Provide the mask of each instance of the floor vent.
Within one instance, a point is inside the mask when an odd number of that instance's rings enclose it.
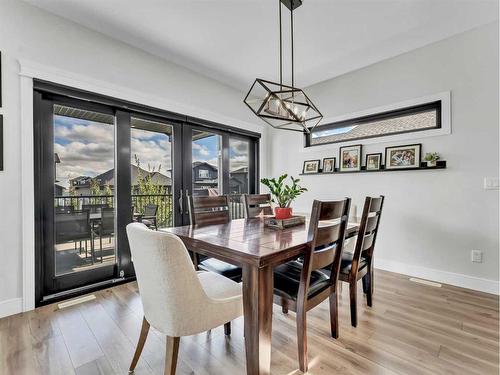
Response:
[[[58,309],[62,309],[89,301],[97,299],[95,298],[97,297],[93,294],[91,294],[67,301],[63,302],[58,304]]]
[[[435,282],[422,279],[416,278],[410,278],[409,280],[413,282],[423,284],[429,286],[438,287],[438,288],[442,287],[442,284]]]

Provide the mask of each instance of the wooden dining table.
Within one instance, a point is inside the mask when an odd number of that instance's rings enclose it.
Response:
[[[159,229],[179,236],[188,249],[193,252],[215,258],[241,267],[243,272],[244,332],[245,339],[247,375],[265,375],[270,374],[273,300],[273,268],[278,265],[297,258],[307,249],[308,239],[308,220],[305,224],[281,230],[265,226],[263,217],[247,219],[237,219],[225,224],[202,226],[184,226]],[[346,238],[357,234],[358,224],[349,222]]]

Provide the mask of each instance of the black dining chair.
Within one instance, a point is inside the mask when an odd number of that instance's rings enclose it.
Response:
[[[87,241],[90,240],[91,252],[93,258],[94,249],[92,232],[89,217],[89,211],[74,211],[67,213],[56,213],[55,218],[55,242],[58,244],[69,242],[75,242],[75,247],[77,242],[80,242],[80,254],[81,252],[81,246],[82,240],[85,244],[85,252],[87,256]]]
[[[141,218],[141,222],[146,225],[149,229],[153,228],[158,231],[157,222],[157,215],[158,205],[154,204],[147,204],[144,208],[144,214]]]
[[[94,228],[95,234],[99,236],[100,251],[101,255],[100,260],[102,264],[103,261],[103,254],[102,237],[109,237],[110,241],[113,236],[115,231],[114,208],[102,208],[101,213],[101,219],[98,225]]]

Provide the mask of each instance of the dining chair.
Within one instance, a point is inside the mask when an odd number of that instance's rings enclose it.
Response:
[[[165,374],[171,375],[175,374],[180,341],[180,337],[201,333],[227,323],[243,315],[242,290],[241,285],[220,275],[210,272],[197,272],[194,268],[185,245],[177,236],[164,232],[151,230],[141,223],[129,223],[126,228],[144,312],[142,327],[136,350],[128,372],[133,372],[138,362],[151,326],[167,336],[166,349]]]
[[[308,367],[307,352],[307,334],[306,313],[323,301],[328,298],[330,305],[331,334],[334,338],[338,338],[338,317],[336,313],[338,304],[337,295],[337,286],[345,232],[347,227],[350,204],[350,197],[340,201],[322,201],[314,200],[308,233],[308,249],[305,253],[302,261],[292,261],[275,267],[274,276],[274,303],[281,305],[285,313],[289,309],[296,312],[299,367],[301,371],[306,372]],[[323,267],[328,267],[329,273],[322,272]]]
[[[141,218],[141,222],[145,224],[148,228],[154,227],[156,231],[157,229],[158,231],[157,222],[157,215],[158,205],[154,204],[146,204],[144,208],[144,214]]]
[[[242,197],[245,213],[245,218],[251,218],[264,215],[272,215],[273,211],[271,205],[271,194],[243,194]]]
[[[101,264],[103,261],[103,249],[102,238],[108,236],[111,243],[111,239],[113,236],[115,231],[114,208],[111,207],[107,208],[102,207],[101,210],[101,218],[98,224],[94,229],[95,234],[99,236],[99,241],[101,257]]]
[[[56,244],[67,242],[75,242],[75,247],[78,240],[80,243],[80,254],[82,241],[84,242],[85,253],[87,257],[87,241],[90,241],[91,253],[93,258],[94,250],[93,237],[89,217],[89,211],[85,211],[74,211],[67,213],[56,213],[55,218],[55,240]]]
[[[188,196],[189,206],[189,215],[191,225],[201,226],[221,224],[229,223],[231,221],[230,216],[229,199],[226,194],[221,196]],[[205,270],[217,273],[229,278],[235,281],[240,282],[242,278],[242,270],[241,268],[214,258],[208,258],[195,253],[192,254],[194,263],[198,269]]]
[[[349,283],[351,322],[352,327],[357,327],[357,282],[362,278],[363,291],[366,295],[367,305],[372,308],[373,284],[373,254],[385,197],[382,195],[379,197],[366,197],[357,237],[351,241],[352,246],[345,246],[342,257],[340,269],[339,280]]]

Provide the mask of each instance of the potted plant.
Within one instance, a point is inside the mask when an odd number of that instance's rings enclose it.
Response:
[[[275,208],[275,219],[287,219],[292,217],[292,209],[290,206],[294,199],[307,190],[308,189],[302,187],[297,183],[301,180],[296,179],[291,176],[292,184],[290,185],[285,184],[284,181],[288,176],[286,173],[277,178],[270,179],[266,178],[261,178],[261,183],[268,187],[272,197],[271,201],[277,205]]]
[[[424,160],[427,162],[427,166],[429,167],[433,167],[436,166],[436,162],[440,159],[440,155],[436,152],[431,152],[433,153],[426,153]]]

